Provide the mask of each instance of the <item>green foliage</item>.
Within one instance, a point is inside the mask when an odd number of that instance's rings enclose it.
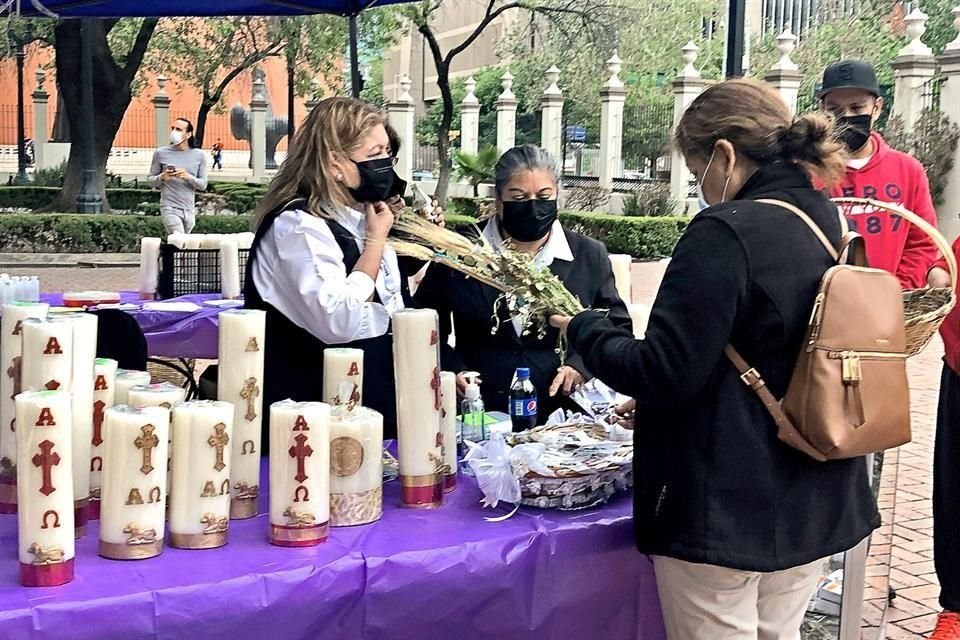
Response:
[[[38,168],[34,170],[32,182],[33,186],[52,187],[60,187],[63,183],[66,172],[67,165],[67,161],[63,160],[57,167],[45,168]]]
[[[630,217],[659,217],[672,216],[676,211],[676,201],[672,199],[668,183],[657,182],[644,185],[640,190],[632,192],[625,197],[623,207],[623,215]]]
[[[498,148],[491,146],[484,146],[475,154],[466,153],[458,150],[454,152],[454,167],[456,175],[460,178],[466,180],[472,185],[475,198],[479,196],[479,184],[486,182],[492,182],[494,177],[494,168],[500,156]]]
[[[932,199],[935,205],[942,205],[949,174],[954,164],[954,153],[960,140],[960,128],[941,112],[929,109],[922,110],[912,131],[905,131],[901,117],[890,118],[884,131],[885,140],[893,147],[912,155],[924,166],[929,180]]]
[[[493,199],[489,198],[476,198],[452,197],[448,199],[445,217],[452,215],[458,215],[468,217],[475,220],[481,218],[489,208],[493,206]]]
[[[604,243],[610,253],[619,253],[628,254],[640,259],[655,259],[670,256],[674,248],[690,219],[684,216],[644,217],[632,217],[581,212],[561,211],[560,221],[570,230],[592,237]]]
[[[17,208],[36,210],[49,206],[60,192],[60,187],[36,186],[12,186],[10,187],[0,187],[0,207]],[[137,210],[141,203],[154,203],[159,202],[159,192],[152,189],[107,189],[106,194],[112,208],[124,210]]]
[[[565,208],[581,211],[599,211],[604,209],[608,205],[610,198],[610,191],[599,186],[600,185],[573,188],[566,191]]]

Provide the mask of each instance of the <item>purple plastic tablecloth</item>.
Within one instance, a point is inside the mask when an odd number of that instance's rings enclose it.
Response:
[[[151,638],[166,640],[406,640],[537,639],[663,640],[664,634],[652,566],[632,545],[629,496],[622,496],[603,508],[569,513],[523,509],[505,522],[484,522],[493,513],[478,506],[480,495],[473,479],[461,477],[461,484],[441,509],[427,511],[400,509],[397,481],[384,485],[385,517],[370,526],[332,529],[327,543],[304,549],[272,547],[267,541],[267,492],[261,494],[260,515],[251,520],[231,522],[228,546],[215,550],[187,551],[168,548],[156,559],[114,562],[97,556],[97,523],[92,521],[87,537],[77,542],[76,580],[55,588],[25,588],[18,585],[15,515],[0,515],[0,637],[4,640],[131,640]]]
[[[218,359],[218,316],[222,309],[203,305],[204,301],[220,299],[220,296],[213,294],[201,294],[184,296],[163,302],[191,302],[201,307],[199,311],[191,313],[170,311],[145,311],[141,309],[128,311],[137,321],[144,332],[147,341],[149,355],[157,357],[179,358]],[[62,293],[48,293],[41,295],[41,300],[55,306],[62,304]],[[136,292],[121,292],[121,302],[143,305]]]

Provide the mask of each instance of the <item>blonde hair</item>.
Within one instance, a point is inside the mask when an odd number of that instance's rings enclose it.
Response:
[[[333,173],[332,165],[337,159],[341,161],[357,148],[376,126],[386,126],[385,118],[374,106],[354,98],[334,97],[322,101],[315,107],[297,133],[284,162],[268,189],[255,214],[253,228],[259,227],[267,213],[297,198],[306,198],[308,211],[314,215],[325,216],[324,207],[345,207],[349,201],[348,192]]]
[[[822,113],[811,113],[795,118],[780,95],[768,85],[751,79],[733,79],[711,86],[698,96],[684,113],[675,130],[675,145],[684,156],[706,158],[710,156],[717,141],[723,139],[729,141],[740,154],[760,164],[778,160],[792,162],[800,166],[810,175],[830,187],[842,178],[846,169],[846,154],[842,145],[836,141],[833,121]]]

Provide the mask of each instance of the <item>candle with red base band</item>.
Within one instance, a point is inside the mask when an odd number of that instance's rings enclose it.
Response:
[[[457,403],[456,386],[456,374],[451,372],[441,372],[440,376],[441,396],[441,417],[442,455],[444,463],[443,475],[444,479],[444,492],[450,492],[456,489],[458,476],[457,444],[456,439]]]
[[[18,542],[21,584],[25,586],[56,586],[73,580],[75,550],[73,480],[71,465],[71,397],[68,391],[23,392],[16,397],[18,454]]]
[[[93,426],[91,438],[91,450],[89,466],[90,478],[90,502],[89,519],[98,519],[100,515],[100,500],[101,496],[104,444],[103,429],[106,410],[115,405],[116,379],[118,364],[116,360],[99,358],[95,360],[95,370],[93,404]]]
[[[2,317],[0,317],[0,377],[0,513],[16,513],[17,496],[16,491],[16,414],[14,398],[21,391],[22,322],[28,319],[41,319],[46,317],[49,308],[48,304],[18,302],[3,305]]]
[[[312,546],[325,541],[328,536],[330,492],[330,430],[331,408],[329,404],[312,402],[299,403],[288,400],[272,404],[270,416],[270,525],[269,539],[273,545],[293,547]]]
[[[441,392],[439,362],[439,337],[438,316],[435,310],[421,309],[409,309],[395,312],[392,318],[394,339],[393,344],[397,407],[398,451],[402,506],[417,508],[434,508],[443,505],[443,480],[442,437],[440,429]]]

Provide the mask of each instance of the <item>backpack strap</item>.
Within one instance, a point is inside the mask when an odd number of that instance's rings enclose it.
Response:
[[[759,372],[748,364],[729,343],[724,349],[724,353],[740,373],[740,378],[758,397],[773,419],[777,427],[779,439],[815,459],[821,461],[826,461],[826,457],[804,439],[783,410],[780,404],[767,387],[765,382]]]

